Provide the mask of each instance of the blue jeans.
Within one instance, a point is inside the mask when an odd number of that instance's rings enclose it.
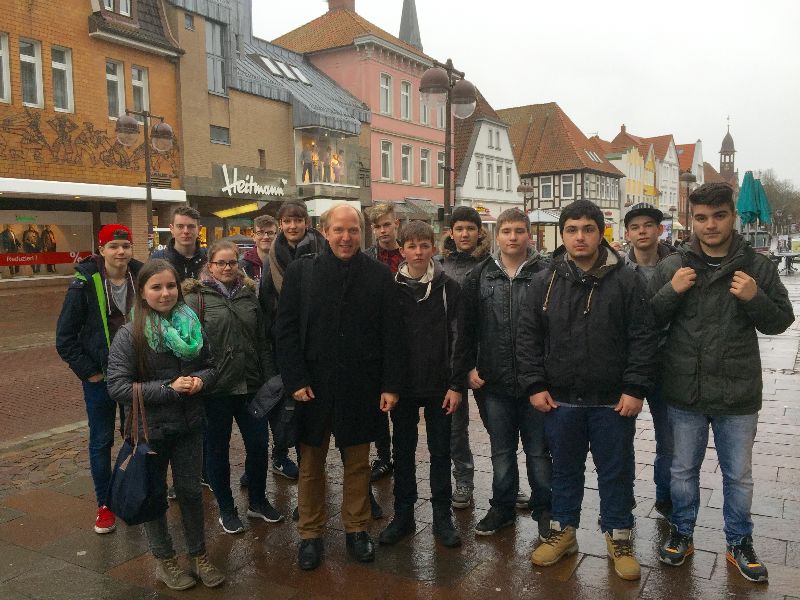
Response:
[[[246,452],[245,470],[248,480],[248,495],[251,506],[265,501],[268,452],[268,419],[257,419],[248,412],[246,406],[252,395],[238,395],[236,396],[216,396],[205,399],[205,405],[207,418],[206,445],[207,452],[206,463],[207,475],[221,513],[230,513],[236,510],[230,484],[230,442],[234,418],[241,433]]]
[[[538,518],[543,512],[549,512],[551,507],[551,475],[552,461],[544,437],[544,415],[533,408],[527,398],[516,398],[486,393],[480,395],[479,406],[482,418],[489,434],[491,448],[493,473],[491,506],[500,508],[507,512],[513,512],[519,487],[519,476],[516,452],[521,438],[523,449],[525,454],[528,480],[532,490],[531,507],[534,518]]]
[[[109,397],[106,380],[96,382],[82,381],[89,428],[89,454],[90,470],[93,481],[98,506],[105,505],[111,473],[111,451],[114,439],[117,410],[117,404]]]
[[[647,398],[647,402],[652,417],[656,444],[656,455],[654,463],[654,481],[656,488],[656,501],[669,501],[671,497],[670,491],[671,479],[670,471],[671,467],[673,450],[673,442],[667,406],[661,395],[661,385],[659,384]]]
[[[739,544],[743,537],[752,535],[753,525],[750,512],[753,494],[752,463],[752,449],[757,429],[758,414],[744,415],[707,415],[683,411],[670,406],[668,410],[673,433],[674,451],[671,473],[671,493],[673,505],[671,521],[681,534],[692,535],[700,505],[699,476],[707,446],[709,425],[713,431],[718,459],[723,478],[723,506],[724,528],[727,544]]]
[[[634,525],[632,516],[634,470],[633,466],[634,440],[636,425],[636,417],[622,417],[610,407],[578,407],[561,405],[546,414],[544,421],[545,436],[553,457],[552,494],[552,519],[562,526],[579,527],[585,479],[585,463],[590,447],[597,471],[600,500],[601,530],[607,533],[615,529],[630,529]]]

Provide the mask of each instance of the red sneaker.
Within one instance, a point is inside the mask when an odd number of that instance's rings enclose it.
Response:
[[[115,516],[107,506],[104,505],[98,508],[94,531],[99,534],[109,533],[115,530]]]

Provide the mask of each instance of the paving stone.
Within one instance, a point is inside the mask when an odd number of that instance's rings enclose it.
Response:
[[[115,566],[143,554],[148,551],[148,545],[141,527],[126,527],[122,524],[112,533],[104,535],[99,535],[92,531],[77,530],[58,539],[40,548],[39,552],[96,572],[103,573]]]
[[[0,506],[0,523],[4,523],[13,520],[25,514],[20,511],[13,509]]]
[[[4,582],[30,570],[35,569],[45,562],[46,556],[34,551],[18,546],[0,541],[0,582]]]

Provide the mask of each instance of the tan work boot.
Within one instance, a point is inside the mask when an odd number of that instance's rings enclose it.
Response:
[[[208,560],[207,554],[202,555],[191,558],[191,570],[193,575],[201,580],[204,586],[211,588],[221,585],[225,580],[225,575]]]
[[[638,580],[641,574],[639,562],[635,557],[633,553],[632,540],[632,531],[629,529],[615,529],[610,533],[605,533],[608,555],[613,560],[615,573],[621,578],[627,580]]]
[[[562,528],[559,522],[555,521],[550,521],[550,529],[543,541],[533,552],[531,556],[531,561],[534,565],[541,566],[549,566],[554,564],[560,560],[563,556],[574,554],[578,551],[578,547],[575,528],[571,526]]]
[[[180,567],[176,558],[159,560],[156,570],[156,578],[164,583],[170,589],[179,591],[188,589],[194,586],[196,583],[195,579]]]

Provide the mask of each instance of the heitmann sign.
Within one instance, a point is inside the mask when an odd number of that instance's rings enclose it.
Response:
[[[244,179],[239,179],[237,166],[233,168],[232,178],[230,175],[226,164],[221,165],[225,184],[220,190],[231,198],[235,194],[239,194],[253,196],[284,196],[284,187],[287,183],[287,179],[279,179],[280,185],[263,185],[255,181],[253,175],[245,175]]]

